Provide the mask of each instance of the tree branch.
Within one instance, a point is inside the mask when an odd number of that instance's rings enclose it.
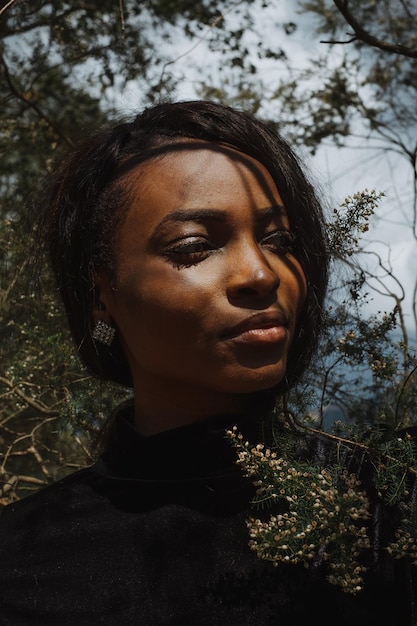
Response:
[[[205,31],[190,48],[173,59],[168,61],[163,65],[158,83],[156,86],[156,90],[161,91],[166,73],[166,70],[168,66],[176,64],[180,60],[185,57],[189,56],[195,49],[203,43],[203,42],[222,20],[224,20],[226,16],[240,5],[242,4],[242,0],[238,0],[223,13],[220,13],[217,17],[212,20],[210,24]]]
[[[355,18],[348,8],[348,0],[333,0],[334,4],[345,20],[352,28],[355,34],[345,41],[326,40],[322,40],[321,43],[332,44],[348,44],[358,40],[371,46],[390,53],[417,59],[417,50],[412,49],[399,43],[395,44],[384,41],[370,34]]]
[[[46,406],[43,402],[37,401],[32,398],[28,396],[12,381],[6,377],[0,376],[0,382],[4,384],[18,396],[22,400],[29,406],[34,409],[41,414],[53,417],[57,417],[60,413],[56,409],[52,409]]]
[[[9,0],[4,6],[0,8],[0,16],[9,8],[18,0]]]
[[[44,120],[53,131],[71,147],[74,147],[72,140],[63,133],[42,111],[37,105],[28,98],[18,91],[18,90],[13,83],[10,75],[8,69],[7,65],[3,56],[0,56],[0,63],[3,67],[6,81],[13,95],[35,111],[39,118]]]

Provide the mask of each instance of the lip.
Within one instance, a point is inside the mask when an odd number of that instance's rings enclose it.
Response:
[[[220,336],[225,340],[239,340],[244,342],[269,343],[275,343],[286,338],[289,325],[289,321],[286,315],[281,311],[274,310],[255,314],[237,323]]]

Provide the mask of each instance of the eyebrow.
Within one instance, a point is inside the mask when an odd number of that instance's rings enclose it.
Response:
[[[195,209],[187,209],[175,210],[164,217],[155,228],[153,233],[153,237],[163,230],[166,225],[180,223],[192,222],[201,223],[205,223],[209,221],[224,223],[228,221],[228,211],[223,209],[209,209],[197,208]],[[270,220],[274,218],[288,216],[283,205],[276,204],[257,210],[256,222],[258,223]]]

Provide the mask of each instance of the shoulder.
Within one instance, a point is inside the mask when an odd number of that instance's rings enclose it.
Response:
[[[54,520],[70,515],[87,499],[92,496],[95,473],[91,466],[73,473],[54,483],[42,488],[32,495],[25,497],[18,501],[8,505],[0,511],[0,549],[3,536],[8,534],[9,530],[15,535],[26,527],[30,526],[32,533],[37,525],[41,526],[47,517],[49,525]]]

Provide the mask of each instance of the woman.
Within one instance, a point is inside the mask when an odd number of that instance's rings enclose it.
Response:
[[[197,625],[244,624],[296,626],[314,621],[324,624],[407,624],[410,616],[405,590],[399,587],[395,610],[385,599],[394,582],[374,577],[364,593],[351,597],[326,582],[325,576],[294,565],[274,568],[249,549],[246,523],[256,487],[242,474],[225,431],[236,424],[245,437],[256,444],[270,423],[274,403],[297,381],[314,352],[322,320],[328,261],[321,206],[288,144],[269,126],[247,114],[211,102],[197,101],[156,105],[130,122],[99,132],[70,155],[56,174],[44,225],[45,239],[74,340],[81,357],[93,375],[133,387],[133,400],[116,409],[105,448],[97,463],[5,509],[0,522],[0,615],[2,624],[83,625]]]

